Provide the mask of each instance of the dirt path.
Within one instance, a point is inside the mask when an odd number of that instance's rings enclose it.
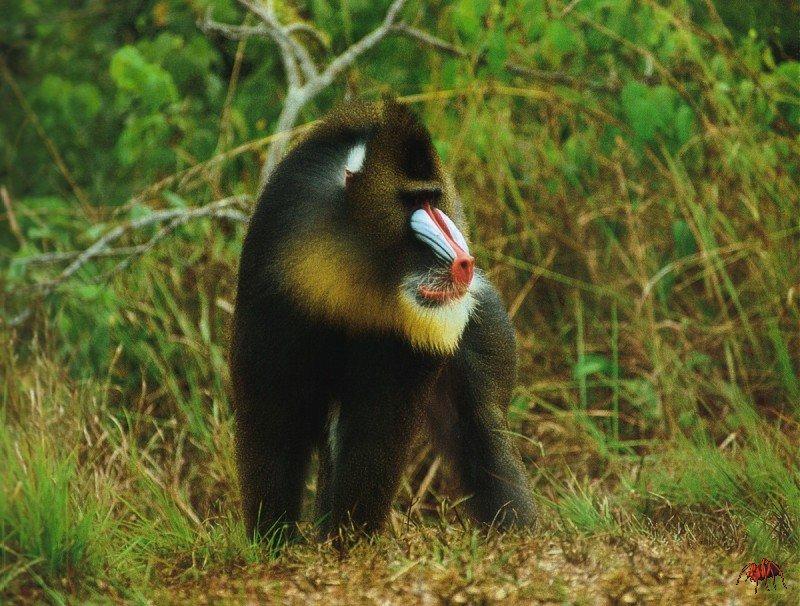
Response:
[[[423,529],[401,539],[383,538],[371,545],[358,545],[343,559],[329,546],[304,545],[293,547],[273,563],[246,566],[187,581],[179,581],[167,588],[154,602],[174,604],[420,604],[425,605],[460,604],[800,604],[796,583],[788,579],[788,588],[760,589],[756,596],[753,583],[735,581],[743,563],[724,553],[678,542],[647,539],[570,539],[569,543],[550,537],[497,537],[486,540],[470,534],[438,529]]]

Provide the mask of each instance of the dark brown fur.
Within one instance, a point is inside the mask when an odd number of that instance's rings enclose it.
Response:
[[[463,222],[460,204],[441,167],[426,130],[405,108],[391,103],[352,106],[333,114],[293,149],[274,171],[254,213],[242,251],[231,354],[238,462],[247,531],[262,536],[299,518],[305,476],[313,450],[321,454],[316,508],[325,534],[349,523],[367,531],[377,531],[388,515],[414,431],[422,424],[428,424],[439,448],[451,461],[462,491],[473,496],[466,502],[476,520],[501,527],[532,524],[535,516],[523,466],[507,434],[505,414],[515,376],[515,334],[497,292],[488,284],[476,294],[477,302],[455,351],[447,352],[416,346],[395,326],[357,321],[379,302],[355,299],[343,319],[319,312],[288,286],[285,258],[299,238],[314,242],[320,229],[331,231],[347,250],[345,262],[375,281],[374,290],[397,288],[405,273],[429,266],[431,255],[408,234],[409,201],[420,195],[433,200],[457,222]],[[369,141],[365,168],[344,187],[337,182],[347,149],[357,140]],[[337,460],[333,461],[328,436],[335,416]]]

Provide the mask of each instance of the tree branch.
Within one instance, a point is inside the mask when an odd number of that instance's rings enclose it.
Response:
[[[203,21],[198,21],[198,26],[204,33],[208,34],[213,32],[218,33],[229,39],[238,40],[249,37],[263,37],[269,35],[269,31],[263,24],[259,24],[252,26],[243,24],[239,25],[227,24],[214,21],[211,17],[211,10],[209,9],[206,13],[205,17]]]
[[[274,131],[275,135],[291,130],[296,123],[304,106],[329,85],[364,53],[378,44],[389,34],[403,35],[437,51],[459,58],[468,59],[472,55],[464,49],[398,20],[399,15],[407,0],[394,0],[387,11],[383,21],[378,27],[328,62],[326,67],[317,69],[306,46],[299,40],[292,37],[292,32],[305,31],[312,33],[316,39],[322,41],[318,31],[301,22],[284,25],[280,22],[272,6],[272,0],[265,0],[267,4],[262,4],[257,0],[237,0],[261,20],[258,26],[234,25],[215,23],[208,14],[200,26],[205,31],[213,31],[234,39],[252,35],[270,38],[279,47],[287,82],[287,92]],[[570,86],[578,88],[609,89],[607,84],[579,80],[561,72],[551,72],[528,67],[513,61],[506,61],[504,67],[509,73],[545,82]],[[289,137],[277,137],[270,145],[260,174],[259,195],[263,189],[274,167],[283,154]],[[485,57],[477,57],[478,64],[485,64]]]
[[[242,211],[249,196],[233,196],[198,207],[157,210],[146,216],[126,221],[109,230],[86,249],[77,253],[51,253],[30,258],[39,263],[66,261],[68,254],[71,261],[55,279],[34,285],[34,289],[39,299],[44,298],[52,294],[89,262],[97,258],[123,254],[127,255],[115,268],[112,273],[128,267],[133,260],[151,249],[180,226],[198,218],[216,218],[245,224],[249,217]],[[115,249],[110,247],[125,235],[153,225],[162,225],[161,229],[144,244],[137,246]],[[28,306],[6,322],[10,326],[17,326],[26,320],[32,314],[32,307]]]
[[[310,32],[316,39],[322,41],[319,33],[308,25],[301,23],[282,25],[275,12],[271,0],[262,5],[255,0],[237,0],[262,21],[258,26],[232,25],[214,22],[209,14],[199,25],[203,31],[216,32],[234,39],[252,35],[268,37],[278,46],[287,82],[287,93],[274,132],[278,134],[292,129],[296,123],[303,107],[330,84],[336,77],[353,64],[360,55],[372,48],[387,36],[396,22],[406,0],[394,0],[387,12],[381,25],[328,62],[324,69],[317,69],[307,47],[299,40],[292,37],[292,33],[301,31]],[[287,137],[277,137],[270,146],[260,175],[259,194],[264,187],[274,167],[281,157],[286,146]]]
[[[299,61],[302,71],[306,78],[314,78],[317,71],[306,48],[298,41],[292,38],[287,30],[280,22],[274,10],[272,0],[268,0],[265,6],[251,0],[238,0],[242,5],[260,18],[268,30],[270,36],[280,48],[286,74],[291,86],[299,86],[300,84],[297,72],[297,62]],[[288,65],[291,65],[295,72],[295,76],[292,75]]]
[[[328,86],[363,54],[377,45],[389,34],[403,35],[439,52],[466,59],[472,57],[468,51],[398,20],[406,0],[394,0],[377,28],[328,61],[326,66],[317,66],[306,43],[311,44],[310,35],[323,46],[328,46],[321,34],[310,25],[300,22],[282,25],[270,0],[237,0],[261,21],[255,25],[244,23],[237,25],[214,22],[209,11],[198,25],[206,33],[214,32],[233,39],[241,39],[253,36],[268,38],[276,44],[280,53],[287,84],[286,96],[273,134],[258,141],[249,143],[219,155],[211,160],[163,180],[136,197],[132,201],[141,200],[149,191],[155,191],[169,183],[190,178],[205,166],[255,146],[269,143],[267,157],[260,175],[260,191],[264,187],[274,167],[281,157],[303,107]],[[152,249],[181,226],[195,219],[206,217],[241,223],[247,222],[246,196],[235,196],[194,208],[156,210],[144,217],[123,222],[108,231],[84,250],[49,253],[17,260],[24,265],[67,264],[53,280],[37,284],[30,288],[41,300],[52,294],[90,262],[100,258],[121,257],[112,270],[99,278],[103,279],[129,267],[132,262]],[[530,68],[508,61],[504,66],[510,73],[554,83],[579,87],[594,86],[557,72],[547,72]],[[142,244],[113,247],[122,237],[150,226],[160,226],[155,234]],[[32,314],[31,305],[6,322],[10,326],[20,325]],[[475,59],[480,64],[485,62],[485,58],[479,57]]]
[[[12,262],[22,266],[49,265],[70,261],[81,255],[85,251],[79,250],[61,251],[45,253],[16,259]],[[137,245],[114,248],[110,248],[95,255],[95,258],[99,258],[125,256],[137,253],[145,245]]]
[[[397,18],[400,11],[405,4],[405,0],[395,0],[389,8],[381,26],[352,45],[337,57],[331,61],[312,89],[312,95],[317,93],[323,88],[327,87],[339,73],[354,63],[359,56],[376,45],[389,33]]]

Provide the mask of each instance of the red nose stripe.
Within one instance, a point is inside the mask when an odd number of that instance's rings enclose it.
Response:
[[[423,208],[435,224],[440,230],[448,243],[456,253],[456,255],[463,254],[469,256],[456,242],[453,238],[451,233],[445,221],[441,217],[441,210],[434,208],[432,208],[428,202],[424,202]]]
[[[441,217],[442,213],[439,209],[431,207],[429,203],[425,201],[423,208],[441,232],[445,239],[455,252],[456,256],[451,265],[451,276],[455,285],[465,287],[471,283],[474,272],[474,258],[455,241],[446,223]]]

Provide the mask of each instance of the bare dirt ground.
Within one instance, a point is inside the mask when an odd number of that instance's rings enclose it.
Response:
[[[489,536],[453,528],[414,528],[398,538],[384,537],[355,546],[344,558],[329,544],[317,545],[312,543],[291,547],[273,562],[233,568],[168,585],[154,602],[172,604],[417,604],[428,605],[471,604],[587,604],[596,605],[637,604],[800,604],[800,594],[794,581],[787,578],[787,587],[758,588],[743,578],[737,586],[737,575],[747,560],[685,541],[610,537],[572,538],[568,541],[554,536]]]

